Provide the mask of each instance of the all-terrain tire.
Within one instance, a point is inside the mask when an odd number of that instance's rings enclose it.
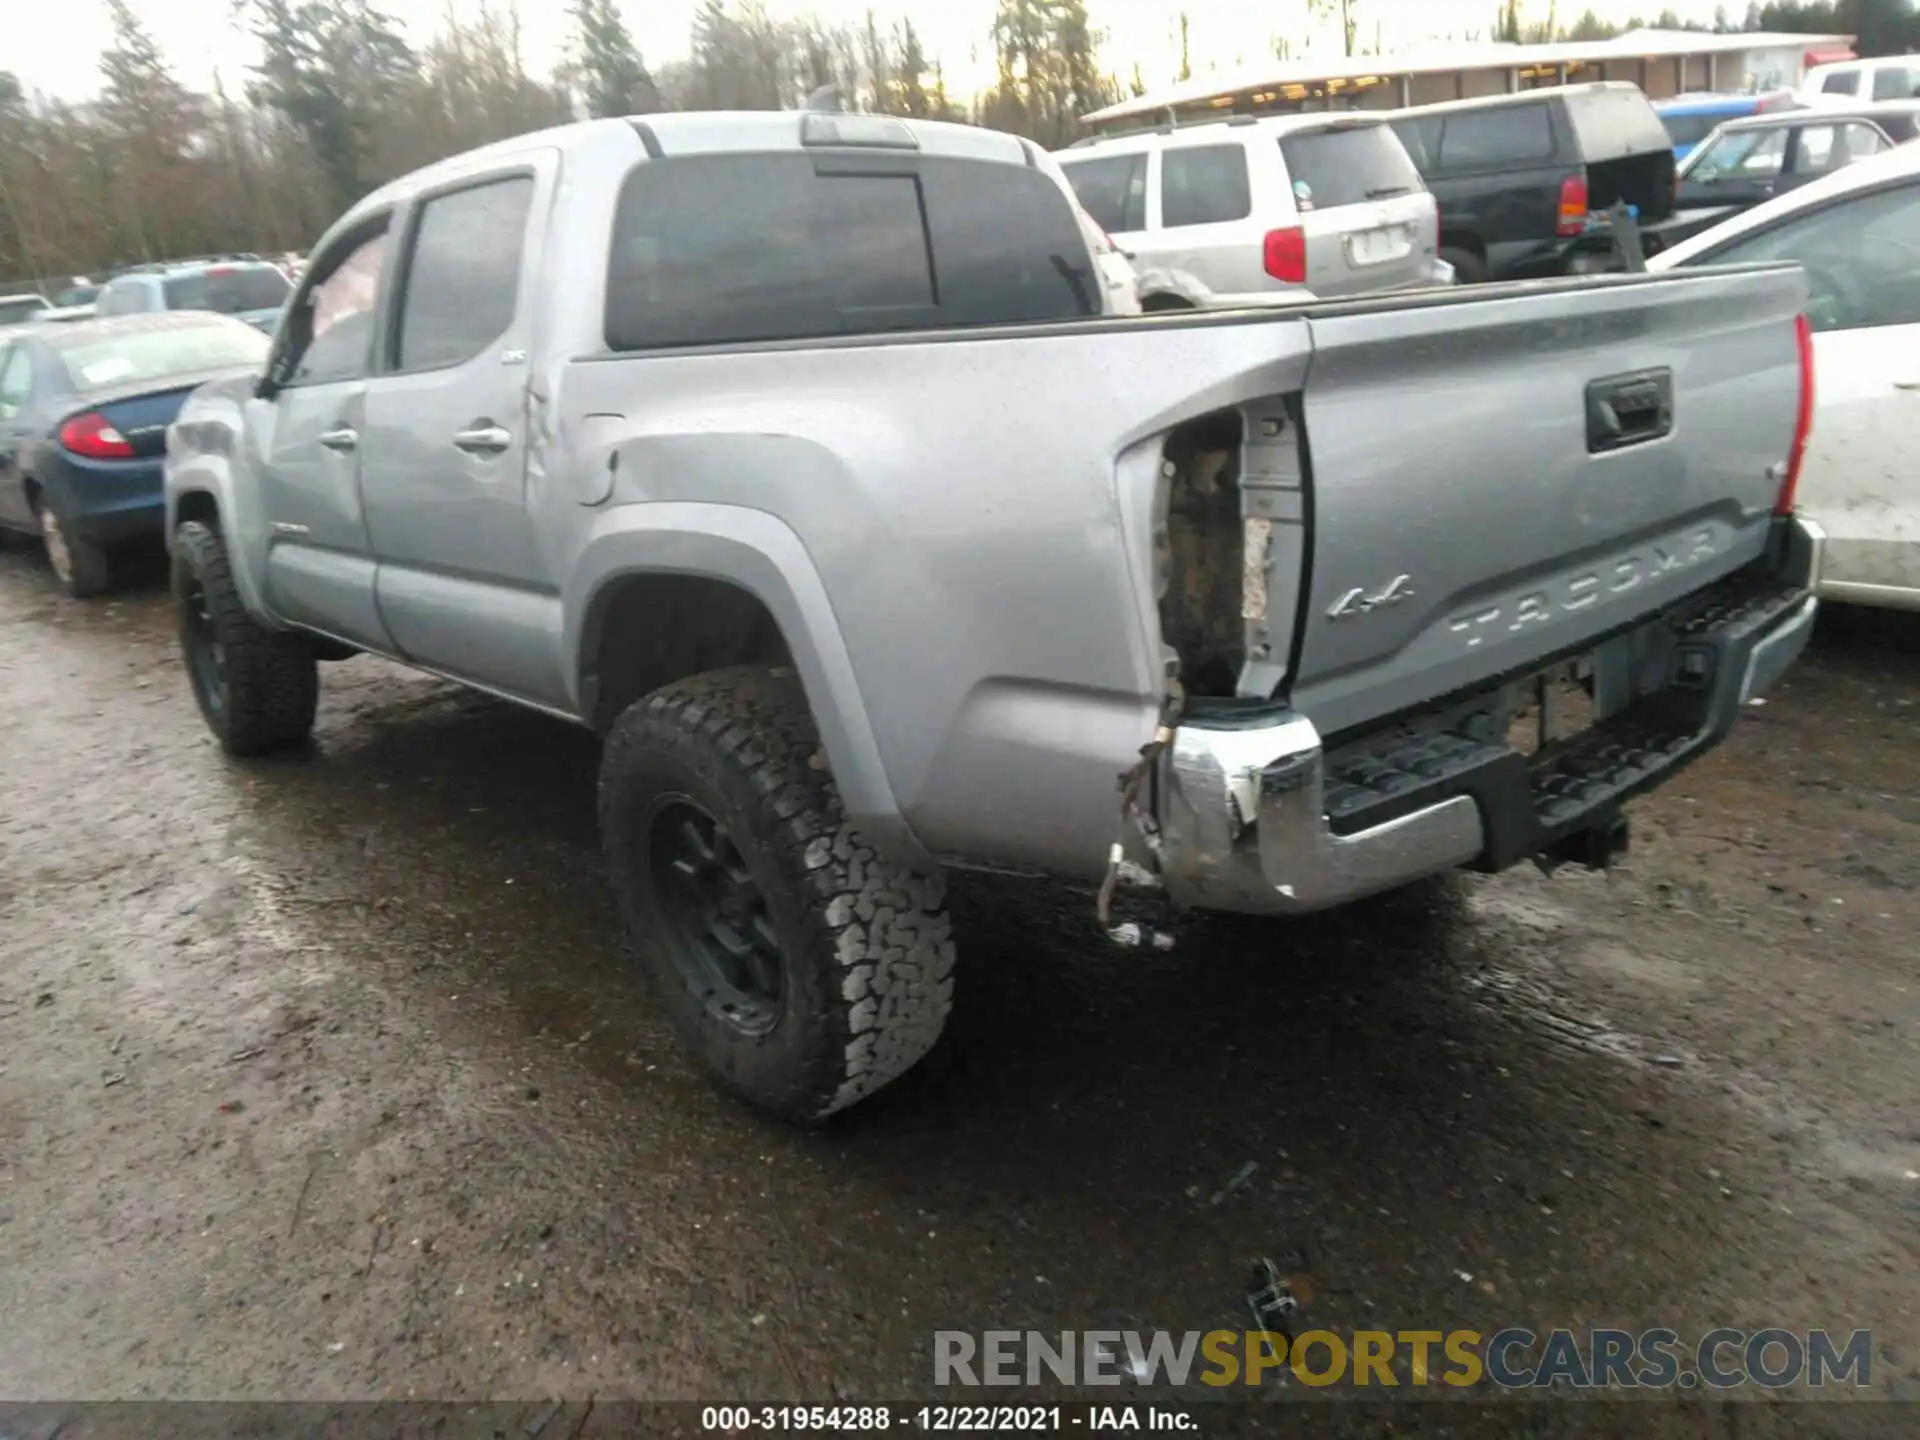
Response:
[[[190,683],[204,719],[229,755],[252,756],[303,743],[311,733],[318,701],[318,671],[314,653],[304,637],[259,625],[247,612],[232,577],[230,563],[219,534],[202,522],[192,521],[178,527],[172,549],[172,580],[179,616],[179,637]]]
[[[941,877],[914,874],[890,863],[855,836],[832,778],[798,678],[790,668],[740,667],[697,675],[662,688],[626,709],[608,735],[600,773],[599,815],[611,878],[631,942],[685,1043],[720,1085],[758,1107],[793,1121],[814,1121],[867,1097],[907,1071],[933,1047],[951,1010],[955,951]],[[690,968],[686,941],[660,873],[660,817],[690,801],[717,822],[760,894],[780,947],[780,993],[761,1034],[731,1023]]]

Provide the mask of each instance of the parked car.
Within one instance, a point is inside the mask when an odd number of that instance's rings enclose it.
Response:
[[[1441,257],[1450,263],[1463,283],[1492,279],[1531,278],[1606,267],[1612,263],[1612,235],[1604,214],[1624,201],[1644,224],[1665,220],[1672,208],[1675,165],[1671,140],[1649,101],[1636,86],[1623,82],[1600,82],[1446,103],[1396,112],[1391,121],[1439,205]]]
[[[1084,207],[1134,264],[1147,310],[1248,304],[1383,292],[1436,282],[1435,205],[1396,136],[1378,117],[1323,114],[1233,118],[1219,122],[1081,142],[1056,156]]]
[[[1684,160],[1696,146],[1724,122],[1785,109],[1800,108],[1791,91],[1777,91],[1766,94],[1735,94],[1689,93],[1653,102],[1654,108],[1673,143],[1676,160]]]
[[[25,292],[0,296],[0,326],[9,326],[31,320],[42,311],[52,308],[50,302],[43,296],[36,293]]]
[[[1807,109],[1752,117],[1723,124],[1679,167],[1674,215],[1650,230],[1648,248],[1655,251],[1715,225],[1778,194],[1786,193],[1854,162],[1920,137],[1920,99],[1840,108]]]
[[[47,308],[34,313],[28,323],[68,323],[95,318],[97,311],[93,304],[78,304],[76,305]]]
[[[1910,610],[1920,609],[1920,145],[1909,145],[1858,163],[1761,205],[1654,258],[1651,269],[1680,274],[1705,265],[1791,260],[1804,267],[1811,291],[1807,312],[1818,387],[1800,494],[1801,507],[1828,535],[1818,589],[1831,599]]]
[[[0,528],[42,537],[57,584],[71,596],[89,596],[111,588],[115,552],[138,544],[156,545],[164,538],[161,464],[167,428],[187,394],[203,381],[258,373],[270,343],[257,329],[227,318],[206,313],[181,313],[17,328],[0,334]]]
[[[94,305],[97,301],[101,286],[90,281],[84,277],[74,277],[73,282],[55,296],[54,303],[56,307],[64,309],[75,309]]]
[[[291,283],[276,265],[256,259],[222,259],[146,266],[111,277],[95,302],[99,315],[106,316],[173,311],[210,311],[234,317],[271,334],[278,322],[282,305],[291,291]]]
[[[1806,641],[1818,537],[1791,515],[1806,360],[1795,334],[1807,282],[1794,267],[1626,276],[1155,316],[1113,315],[1062,169],[1023,140],[985,130],[869,115],[681,114],[584,122],[448,159],[363,199],[318,243],[263,376],[203,386],[180,411],[167,456],[168,517],[186,677],[213,734],[242,756],[305,740],[315,717],[319,661],[371,650],[604,733],[598,805],[614,889],[641,963],[689,1047],[723,1085],[778,1114],[810,1120],[869,1096],[928,1052],[951,1006],[954,950],[940,877],[946,865],[1044,873],[1102,890],[1101,925],[1123,880],[1185,907],[1282,915],[1325,908],[1461,865],[1609,861],[1624,839],[1623,803],[1714,746]],[[1578,676],[1591,726],[1526,710],[1548,681]],[[1545,747],[1507,743],[1523,712]]]
[[[1807,72],[1794,94],[1801,103],[1811,106],[1847,106],[1861,102],[1906,99],[1920,96],[1920,56],[1907,55],[1845,61],[1813,66]]]

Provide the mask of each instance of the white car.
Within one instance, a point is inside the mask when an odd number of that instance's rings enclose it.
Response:
[[[1807,313],[1814,357],[1814,424],[1801,468],[1797,504],[1828,533],[1820,593],[1831,600],[1920,611],[1920,141],[1862,160],[1679,243],[1648,261],[1652,271],[1704,264],[1795,260],[1805,268],[1811,289]]]
[[[1816,107],[1856,104],[1865,101],[1909,99],[1920,95],[1920,56],[1907,55],[1838,62],[1811,67],[1795,91],[1795,99],[1805,105]]]

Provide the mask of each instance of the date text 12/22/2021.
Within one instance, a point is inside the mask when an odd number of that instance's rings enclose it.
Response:
[[[762,1431],[863,1433],[897,1429],[931,1433],[1081,1432],[1088,1435],[1127,1432],[1197,1433],[1196,1418],[1182,1408],[1165,1406],[1106,1405],[1058,1406],[976,1405],[897,1406],[883,1405],[854,1406],[704,1406],[701,1419],[703,1429],[732,1434]]]

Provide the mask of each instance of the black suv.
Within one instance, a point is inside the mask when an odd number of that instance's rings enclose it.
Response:
[[[1624,200],[1643,225],[1665,220],[1673,209],[1675,166],[1671,140],[1647,97],[1630,82],[1600,82],[1439,104],[1396,112],[1391,121],[1435,197],[1440,212],[1440,256],[1452,264],[1460,281],[1536,277],[1611,267],[1612,238],[1605,212]]]

